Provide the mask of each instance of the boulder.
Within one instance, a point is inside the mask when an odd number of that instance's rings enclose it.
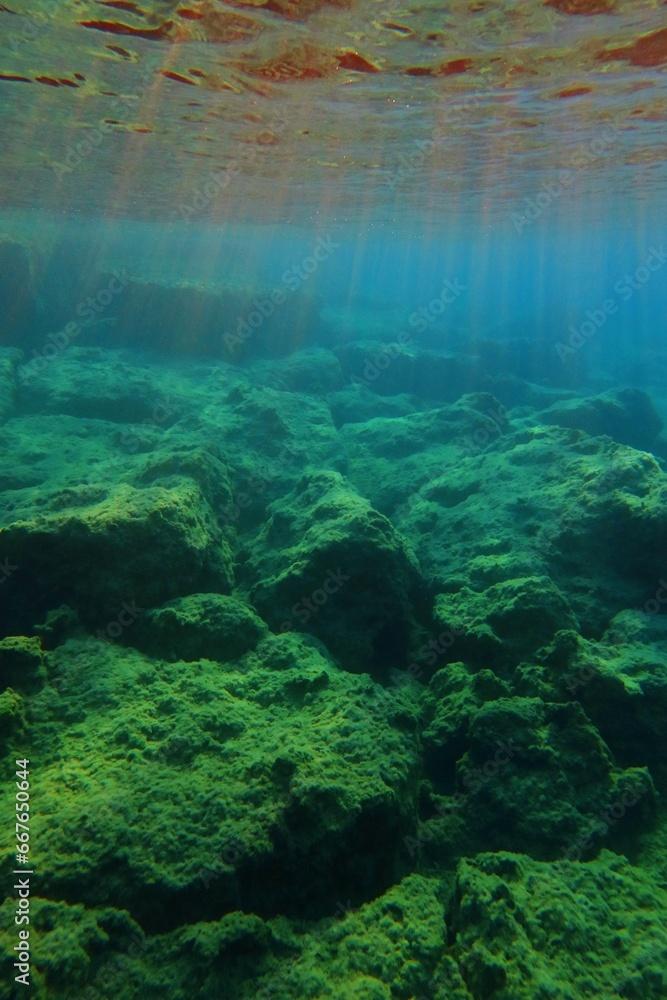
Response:
[[[646,602],[650,610],[640,609],[622,612],[615,616],[599,641],[574,635],[564,658],[552,671],[555,687],[560,697],[578,699],[598,728],[618,759],[628,766],[648,765],[655,774],[663,775],[665,767],[662,750],[664,733],[667,726],[667,617],[658,613],[662,603],[655,596]],[[667,600],[667,587],[661,585],[656,593]]]
[[[530,607],[548,598],[552,625],[573,623],[568,606],[585,634],[600,634],[614,615],[624,608],[640,605],[663,572],[662,554],[667,547],[667,477],[655,457],[602,437],[593,438],[577,430],[535,425],[521,429],[510,428],[485,449],[465,454],[416,489],[395,512],[393,521],[415,549],[424,573],[434,581],[434,587],[447,595],[455,617],[473,616],[480,627],[485,623],[484,594],[490,585],[508,583],[504,592],[495,590],[487,613],[497,615],[497,628],[510,629],[511,615],[503,626],[501,619],[511,608],[513,587],[519,601],[527,600]],[[527,578],[549,579],[542,599],[538,588],[515,582]],[[397,456],[393,476],[400,479],[399,468],[409,478],[411,465]],[[468,587],[469,610],[455,595]],[[547,637],[543,608],[539,616],[542,636]],[[521,647],[521,637],[513,634],[512,643]],[[503,611],[496,600],[509,602]]]
[[[32,698],[30,736],[23,749],[29,758],[39,746],[39,809],[34,826],[34,862],[40,873],[40,892],[51,899],[127,909],[146,930],[167,930],[192,921],[211,920],[237,909],[260,915],[333,913],[340,898],[359,902],[373,898],[396,880],[403,852],[403,837],[411,830],[418,761],[418,732],[404,720],[415,711],[416,690],[387,691],[371,679],[341,671],[304,637],[286,635],[267,640],[232,667],[208,660],[186,665],[153,660],[129,648],[90,638],[71,639],[46,655],[49,682]],[[271,645],[288,661],[280,671],[272,667]]]
[[[138,617],[138,609],[154,607],[178,595],[209,590],[225,592],[231,588],[235,528],[229,516],[232,494],[227,470],[214,449],[199,447],[195,439],[187,448],[180,437],[172,444],[166,432],[156,432],[149,453],[124,449],[113,422],[54,415],[14,418],[5,425],[6,454],[0,459],[0,552],[3,556],[3,601],[0,611],[0,630],[29,632],[59,605],[68,605],[86,624],[120,634]]]
[[[14,636],[5,638],[0,640],[0,689],[9,688],[24,691],[33,691],[39,688],[45,679],[44,658],[40,641],[37,637]]]
[[[465,752],[457,764],[457,783],[465,799],[463,806],[468,827],[487,849],[504,850],[511,846],[540,858],[568,857],[574,859],[591,857],[601,843],[613,843],[639,817],[651,817],[655,803],[655,789],[647,768],[619,769],[600,735],[577,703],[544,703],[540,698],[499,698],[482,705],[471,720],[468,729]]]
[[[438,595],[435,604],[435,619],[442,629],[455,634],[454,653],[472,662],[500,667],[510,667],[523,660],[530,659],[540,647],[548,643],[560,629],[578,629],[578,623],[568,603],[556,585],[547,576],[517,577],[497,583],[476,592],[465,586],[449,594]]]
[[[336,472],[319,472],[305,475],[293,491],[270,507],[270,519],[254,540],[247,568],[252,602],[273,628],[282,631],[297,629],[315,634],[346,669],[384,674],[392,667],[405,666],[419,617],[424,610],[426,595],[413,554],[386,517],[380,514]]]
[[[661,916],[667,903],[666,893],[647,873],[629,864],[626,859],[605,851],[594,861],[583,864],[565,860],[547,863],[510,853],[482,854],[459,863],[449,920],[456,959],[472,998],[493,997],[523,1000],[592,996],[660,1000],[667,989],[667,934]]]
[[[592,435],[606,435],[620,443],[645,450],[651,450],[662,429],[662,421],[648,395],[640,389],[627,388],[589,397],[578,397],[556,403],[539,415],[543,423],[582,430]]]
[[[229,661],[238,659],[255,646],[268,632],[267,627],[251,608],[236,598],[215,593],[189,595],[172,600],[161,607],[144,612],[128,634],[128,641],[139,648],[162,659],[191,661],[203,658],[220,661]]]

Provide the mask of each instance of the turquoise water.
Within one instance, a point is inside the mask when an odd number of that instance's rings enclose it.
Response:
[[[0,164],[0,750],[2,754],[0,997],[147,1000],[654,1000],[667,996],[665,733],[667,722],[667,402],[664,78],[667,49],[663,10],[650,0],[572,0],[404,5],[336,2],[65,3],[56,10],[41,1],[0,5]]]

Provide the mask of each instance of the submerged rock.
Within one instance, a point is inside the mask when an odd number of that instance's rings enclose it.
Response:
[[[621,835],[622,827],[652,815],[655,803],[655,789],[649,772],[644,768],[619,769],[595,727],[577,704],[549,704],[535,698],[502,698],[483,704],[470,720],[465,753],[457,765],[457,780],[465,794],[465,808],[468,825],[489,849],[503,850],[513,846],[542,858],[562,856],[577,859],[592,856],[601,844]],[[491,779],[484,768],[490,760],[499,762]],[[496,757],[500,748],[503,758]]]
[[[228,515],[232,497],[227,471],[213,450],[165,446],[164,437],[151,455],[120,449],[115,424],[62,416],[14,418],[5,425],[5,439],[16,460],[0,459],[0,546],[8,571],[3,578],[3,602],[0,612],[0,629],[29,631],[57,605],[67,604],[90,626],[118,631],[115,623],[122,617],[127,628],[127,607],[133,608],[131,619],[136,620],[139,609],[152,607],[180,594],[207,590],[229,591],[232,585],[235,528]]]
[[[247,570],[251,585],[251,599],[272,627],[279,630],[302,629],[319,637],[342,665],[351,670],[386,674],[391,667],[405,666],[419,615],[425,611],[426,594],[414,556],[387,518],[377,512],[336,472],[320,472],[306,475],[289,495],[271,505],[269,521],[253,541]]]
[[[193,664],[156,662],[128,648],[92,639],[72,639],[46,655],[49,683],[32,698],[29,754],[40,753],[40,808],[34,823],[34,865],[40,869],[40,891],[52,899],[128,909],[145,929],[168,929],[191,921],[215,919],[238,907],[264,916],[279,912],[318,915],[334,912],[340,899],[368,900],[393,883],[400,869],[404,835],[411,830],[418,756],[417,733],[403,721],[415,708],[416,690],[388,692],[370,679],[338,670],[316,647],[295,635],[273,638],[229,667],[206,659]],[[287,661],[280,670],[273,669],[271,646]]]
[[[443,402],[454,401],[464,393],[485,387],[474,357],[417,349],[399,342],[390,343],[369,341],[351,343],[338,348],[336,352],[346,375],[382,395],[409,393],[420,397]]]
[[[256,357],[274,357],[287,354],[298,344],[308,338],[308,331],[321,325],[320,304],[316,298],[303,294],[295,298],[279,288],[280,301],[276,300],[275,289],[222,287],[197,283],[166,283],[129,277],[109,310],[116,322],[111,340],[113,345],[155,350],[170,356],[212,357],[236,362]],[[87,341],[95,343],[95,329],[89,331]],[[102,341],[107,346],[110,339],[107,334]],[[191,322],[194,315],[197,319],[196,325]]]
[[[438,595],[435,604],[435,619],[442,629],[455,634],[455,653],[475,663],[499,666],[510,666],[533,656],[537,650],[551,640],[557,631],[568,628],[577,629],[578,623],[568,603],[554,583],[548,577],[517,577],[497,583],[477,592],[465,587],[451,594]]]
[[[657,598],[648,598],[649,610],[624,611],[615,616],[605,634],[597,641],[574,637],[569,652],[557,673],[557,689],[562,697],[575,698],[580,701],[619,759],[627,764],[646,765],[662,773],[665,766],[661,751],[664,733],[667,726],[667,616],[659,614],[661,604]],[[667,588],[663,585],[656,592],[667,601]]]
[[[540,414],[540,418],[544,423],[583,430],[592,435],[606,435],[620,443],[643,449],[651,449],[662,428],[662,421],[647,394],[639,389],[623,389],[588,398],[577,397],[555,404]]]
[[[209,594],[192,594],[169,602],[161,607],[144,612],[129,634],[130,643],[151,654],[164,659],[196,660],[203,658],[221,661],[235,660],[253,648],[268,632],[267,627],[251,608],[232,596]]]
[[[598,860],[584,864],[567,861],[543,864],[515,854],[483,854],[460,863],[449,921],[452,927],[451,936],[462,975],[472,998],[492,997],[504,1000],[535,1000],[542,997],[560,1000],[583,996],[661,999],[667,992],[667,935],[662,918],[667,902],[664,889],[655,885],[649,876],[620,857],[604,851]]]
[[[393,519],[414,547],[424,571],[433,577],[438,590],[453,594],[465,586],[474,592],[466,616],[481,608],[487,586],[508,581],[508,594],[518,577],[547,577],[564,599],[585,632],[600,632],[617,611],[639,604],[663,571],[662,554],[667,545],[667,477],[654,457],[603,438],[592,438],[578,431],[534,426],[522,431],[508,431],[483,451],[468,454],[410,496]],[[397,477],[403,463],[399,455],[395,460]],[[562,609],[553,621],[568,619]]]
[[[232,585],[232,554],[214,517],[197,484],[184,478],[177,486],[135,488],[126,483],[101,496],[70,497],[65,510],[49,510],[30,519],[14,521],[0,530],[0,542],[9,559],[19,567],[7,582],[8,603],[28,606],[22,615],[37,614],[60,600],[76,608],[84,620],[97,625],[115,620],[127,606],[138,609],[153,605],[182,591],[197,590],[215,585],[227,591]]]
[[[145,423],[164,428],[173,424],[183,405],[183,383],[168,372],[158,373],[149,366],[133,364],[119,353],[95,348],[83,348],[72,344],[65,346],[58,357],[52,360],[27,359],[20,370],[20,388],[19,401],[22,412],[51,413],[109,421],[122,424]]]
[[[455,483],[454,491],[445,489],[444,504],[451,507],[465,498],[457,481],[459,472],[470,457],[495,444],[508,428],[506,409],[487,393],[473,393],[460,397],[454,405],[436,407],[421,411],[417,409],[403,416],[379,417],[343,425],[340,432],[347,451],[349,477],[359,491],[384,513],[395,518],[402,505],[428,484]],[[470,488],[466,492],[475,492],[475,481],[471,476]]]
[[[378,380],[362,381],[369,351],[351,342],[338,353],[310,349],[250,363],[156,363],[133,353],[69,345],[51,365],[22,363],[14,397],[14,355],[0,354],[0,632],[0,745],[10,774],[16,752],[38,761],[32,843],[42,899],[32,897],[34,996],[249,1000],[409,1000],[567,1000],[580,995],[657,999],[667,994],[662,920],[665,843],[663,736],[667,722],[666,586],[667,479],[659,461],[625,442],[647,446],[656,429],[646,397],[632,392],[579,395],[549,387],[543,361],[521,356],[520,345],[479,345],[478,364],[406,349]],[[168,304],[206,305],[198,292],[168,295],[148,284],[132,294],[163,317]],[[15,924],[12,901],[0,906],[0,966],[11,983]],[[158,330],[146,318],[145,341],[191,350],[181,328]],[[248,360],[272,348],[247,341]],[[602,849],[627,851],[635,866]]]
[[[0,640],[0,690],[9,687],[20,690],[29,691],[38,689],[45,680],[44,657],[39,638],[20,636],[14,636]]]

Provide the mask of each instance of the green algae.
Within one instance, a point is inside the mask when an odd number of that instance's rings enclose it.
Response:
[[[415,631],[422,587],[414,555],[386,518],[378,512],[335,472],[309,474],[297,483],[292,492],[269,508],[269,519],[252,544],[249,568],[257,582],[250,592],[251,599],[273,627],[281,631],[300,625],[320,638],[343,665],[351,669],[386,672],[389,667],[402,665],[412,641],[411,631]]]
[[[390,694],[367,678],[340,672],[314,647],[296,635],[266,638],[255,651],[228,668],[214,661],[162,663],[106,642],[73,639],[46,656],[48,681],[31,702],[29,755],[41,760],[40,810],[34,821],[35,859],[43,892],[99,906],[120,898],[148,927],[226,909],[238,898],[263,913],[282,907],[322,908],[335,892],[336,880],[357,898],[390,882],[400,862],[403,835],[410,828],[417,752],[411,693]],[[370,837],[374,823],[384,830],[382,845]],[[272,869],[273,890],[262,887],[262,874]],[[357,845],[354,853],[347,853],[343,845],[347,837]],[[87,800],[85,821],[80,820],[82,795]],[[315,870],[304,879],[306,857]]]
[[[664,889],[655,886],[651,879],[619,857],[604,851],[599,860],[581,866],[568,861],[547,865],[511,854],[483,855],[462,863],[458,873],[456,902],[450,918],[456,927],[461,969],[473,997],[493,996],[495,1000],[567,1000],[571,997],[595,997],[660,998],[667,987],[667,931],[659,914],[665,911]]]
[[[132,644],[154,655],[176,660],[196,660],[204,658],[222,662],[235,660],[254,647],[268,632],[267,626],[250,607],[234,597],[215,593],[211,594],[192,594],[173,600],[158,608],[143,612],[131,632]]]
[[[33,844],[41,898],[34,900],[35,996],[92,1000],[109,997],[407,1000],[563,1000],[666,997],[664,762],[666,642],[661,584],[667,481],[659,460],[632,445],[655,440],[656,420],[638,428],[650,405],[634,395],[579,397],[496,374],[500,400],[490,395],[490,373],[446,360],[420,395],[419,382],[434,359],[399,356],[391,385],[346,381],[370,356],[364,345],[336,353],[320,348],[246,366],[160,365],[99,348],[71,347],[57,366],[2,368],[4,453],[0,465],[0,541],[13,569],[3,581],[0,651],[2,749],[9,764],[17,746],[39,764]],[[0,959],[7,969],[13,941],[11,904],[0,909]],[[452,402],[432,398],[446,368]],[[2,842],[3,872],[11,871],[11,849]]]

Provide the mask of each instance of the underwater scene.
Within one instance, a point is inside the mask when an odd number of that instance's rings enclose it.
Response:
[[[657,1000],[667,995],[667,9],[659,0],[5,0],[0,18],[0,1000]]]

